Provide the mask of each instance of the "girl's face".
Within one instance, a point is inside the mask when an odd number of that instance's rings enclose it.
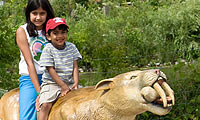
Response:
[[[45,23],[47,16],[47,12],[40,7],[40,8],[37,9],[30,12],[30,21],[35,25],[37,30],[43,29],[42,28],[44,23]]]
[[[51,32],[49,37],[48,32],[47,35],[48,40],[52,41],[51,42],[54,46],[55,47],[59,49],[61,49],[65,46],[65,42],[67,38],[67,30],[60,30],[57,26],[56,29]]]

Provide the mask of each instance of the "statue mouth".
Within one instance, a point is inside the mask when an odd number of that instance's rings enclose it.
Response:
[[[175,104],[174,92],[167,83],[166,83],[164,78],[162,77],[158,77],[157,82],[156,81],[153,85],[153,87],[159,95],[160,97],[160,98],[155,100],[156,103],[158,104],[162,104],[164,108],[167,107],[169,107]]]
[[[160,76],[159,76],[155,82],[150,86],[144,87],[141,91],[143,97],[147,103],[151,103],[152,104],[163,108],[167,108],[172,107],[175,103],[174,93],[173,91],[165,81],[165,78]],[[145,90],[146,89],[148,90]]]
[[[161,97],[152,102],[152,104],[157,105],[161,107],[163,107],[163,101]],[[167,101],[167,107],[172,107],[173,105],[172,99],[168,96],[166,97]]]

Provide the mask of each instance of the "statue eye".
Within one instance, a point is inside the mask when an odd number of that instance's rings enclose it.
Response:
[[[133,79],[137,77],[137,76],[134,75],[129,78],[132,79]]]

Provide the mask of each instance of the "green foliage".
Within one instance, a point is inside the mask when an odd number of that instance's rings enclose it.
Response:
[[[7,92],[9,91],[7,90],[5,90],[0,88],[0,96],[2,96]]]
[[[117,7],[118,4],[108,2],[106,3],[110,9],[109,15],[104,15],[104,10],[102,6],[95,5],[87,7],[77,4],[73,12],[73,17],[67,16],[68,23],[72,26],[69,33],[69,41],[74,42],[78,47],[84,57],[81,65],[87,68],[97,69],[98,71],[107,72],[115,70],[119,70],[130,65],[144,66],[153,61],[161,63],[174,62],[181,58],[189,60],[198,58],[200,54],[198,38],[199,34],[199,12],[198,7],[200,2],[194,0],[190,1],[170,2],[165,1],[157,3],[157,5],[150,2],[145,2],[137,1],[132,3],[134,4],[127,6]],[[103,60],[103,62],[97,61],[99,60]],[[105,58],[107,62],[104,61]]]
[[[195,0],[187,1],[182,0],[178,1],[170,2],[166,0],[162,1],[155,0],[153,1],[143,1],[139,0],[129,1],[110,1],[92,2],[91,0],[79,1],[69,1],[59,0],[51,2],[57,16],[65,17],[70,27],[70,30],[68,36],[68,40],[76,44],[84,58],[81,62],[80,66],[85,67],[85,71],[90,69],[94,71],[105,72],[119,71],[130,66],[144,66],[151,62],[166,63],[174,63],[177,59],[182,58],[188,60],[190,60],[198,58],[200,54],[198,37],[199,38],[199,7],[200,2]],[[22,24],[24,20],[23,9],[25,7],[26,1],[21,1],[12,0],[1,7],[1,31],[0,35],[1,41],[1,48],[5,47],[6,49],[0,49],[0,55],[3,61],[1,65],[2,67],[10,61],[13,61],[17,63],[19,54],[19,51],[16,55],[17,48],[15,42],[15,32],[18,26]],[[109,7],[109,15],[104,14],[104,3]],[[126,2],[132,2],[132,5],[125,5]]]
[[[13,1],[6,1],[5,4],[6,5],[0,6],[0,25],[0,71],[0,88],[3,89],[9,90],[13,88],[18,86],[18,80],[17,80],[19,76],[18,73],[19,52],[15,40],[15,34],[16,30],[20,24],[24,21],[23,12],[22,13],[25,1],[26,2],[25,0],[19,1],[11,0]]]
[[[79,21],[78,20],[74,26],[73,24],[73,28],[69,33],[69,37],[68,35],[69,41],[73,42],[77,45],[81,52],[84,57],[83,61],[87,61],[91,62],[89,63],[93,68],[97,68],[101,71],[109,71],[113,65],[113,64],[117,65],[116,64],[124,66],[125,61],[121,61],[120,57],[121,58],[125,56],[124,46],[122,44],[122,47],[119,39],[121,36],[121,32],[120,28],[122,24],[122,21],[119,21],[110,17],[108,18],[103,15],[99,10],[95,9],[91,9],[91,11],[81,6],[77,6],[77,11],[74,12],[77,14],[78,19],[81,18]],[[106,58],[113,58],[104,62],[104,61],[100,63],[99,59],[101,59],[102,60]]]
[[[89,2],[88,0],[51,0],[51,4],[55,12],[55,16],[60,17],[69,16],[73,15],[73,11],[76,6],[76,4],[79,4],[84,6],[88,6]]]
[[[171,2],[167,1],[149,1],[133,0],[131,5],[125,5],[125,3],[130,1],[103,1],[99,3],[87,0],[83,1],[69,1],[59,0],[51,2],[57,16],[66,17],[68,23],[70,27],[70,30],[68,40],[76,44],[84,58],[80,65],[81,66],[85,66],[85,71],[91,68],[93,70],[101,72],[108,72],[115,71],[131,66],[129,65],[144,66],[151,62],[166,63],[170,62],[173,63],[180,58],[190,60],[198,58],[200,54],[198,37],[199,38],[199,7],[200,2],[195,0],[187,1],[177,1]],[[2,31],[0,35],[3,40],[1,42],[2,47],[10,48],[10,50],[1,49],[0,55],[4,58],[8,59],[6,52],[8,52],[10,56],[15,58],[16,54],[10,51],[16,51],[17,47],[13,48],[7,46],[13,45],[14,47],[15,32],[17,28],[24,20],[22,8],[25,6],[25,1],[18,2],[14,0],[9,2],[4,6],[1,7],[2,17]],[[109,7],[109,15],[104,14],[104,6],[103,2]],[[2,12],[4,8],[8,12]],[[8,42],[6,40],[14,40]]]
[[[200,109],[199,105],[200,101],[200,77],[199,75],[200,61],[196,62],[191,62],[200,57],[200,49],[199,44],[200,32],[199,28],[200,24],[200,9],[199,11],[200,1],[196,0],[178,0],[174,1],[164,0],[95,0],[52,0],[51,3],[55,11],[56,16],[66,18],[67,22],[69,26],[68,41],[73,42],[79,49],[83,57],[83,59],[79,65],[85,71],[92,71],[92,73],[80,73],[80,83],[85,86],[95,85],[101,79],[112,77],[120,73],[132,70],[139,69],[138,67],[144,67],[150,63],[169,63],[169,65],[174,64],[177,60],[180,63],[167,69],[163,68],[162,69],[168,76],[168,82],[174,91],[175,92],[176,104],[168,115],[161,117],[148,112],[144,113],[136,118],[139,120],[150,120],[167,119],[181,120],[185,119],[198,120],[200,116]],[[19,51],[15,42],[15,34],[16,30],[25,20],[24,12],[23,10],[26,5],[27,0],[8,0],[6,4],[0,7],[0,77],[0,88],[3,89],[9,90],[18,86],[18,73]],[[187,66],[178,59],[184,59],[190,62]],[[105,16],[105,5],[108,7],[109,11]],[[3,90],[0,90],[0,94],[7,92]],[[130,5],[126,4],[131,1]]]
[[[52,2],[51,3],[53,8],[55,12],[55,16],[60,17],[68,15],[70,15],[73,8],[75,4],[74,0],[52,0]]]

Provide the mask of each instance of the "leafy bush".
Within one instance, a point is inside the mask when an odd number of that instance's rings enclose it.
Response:
[[[24,21],[23,9],[25,1],[26,0],[21,0],[23,1],[11,1],[5,2],[5,5],[1,6],[0,7],[0,25],[0,59],[0,84],[1,88],[8,90],[18,86],[18,79],[19,77],[18,72],[19,52],[15,40],[16,33],[15,35],[16,30],[20,24]]]
[[[199,12],[198,7],[200,2],[192,0],[193,1],[181,2],[175,2],[170,4],[165,1],[166,5],[159,3],[159,6],[152,5],[148,2],[136,2],[129,6],[120,7],[113,3],[109,2],[107,4],[110,8],[110,14],[105,16],[103,7],[94,5],[87,8],[78,4],[76,6],[73,12],[74,16],[72,17],[68,16],[67,21],[71,27],[70,30],[68,40],[76,44],[84,58],[80,66],[86,66],[87,70],[89,68],[95,69],[99,71],[106,72],[126,67],[130,65],[144,66],[153,61],[155,62],[164,63],[170,62],[174,63],[180,58],[190,60],[198,58],[200,54],[198,38],[199,34]],[[106,60],[106,62],[99,62],[96,60]]]

